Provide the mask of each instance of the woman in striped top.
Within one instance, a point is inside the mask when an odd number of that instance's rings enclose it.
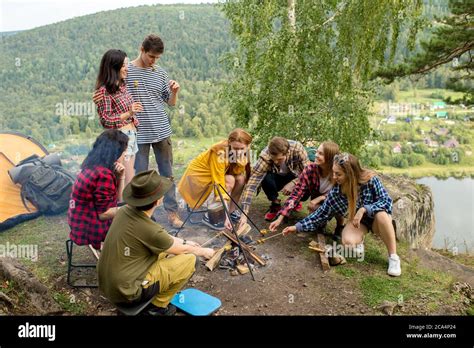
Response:
[[[96,84],[97,108],[101,123],[104,128],[114,129],[118,129],[128,136],[129,140],[124,160],[125,172],[125,185],[129,183],[134,175],[134,169],[135,155],[138,151],[137,138],[137,128],[139,124],[135,114],[144,110],[140,102],[134,102],[126,86],[125,79],[128,73],[128,59],[126,53],[120,50],[115,49],[111,49],[106,52],[102,58]]]

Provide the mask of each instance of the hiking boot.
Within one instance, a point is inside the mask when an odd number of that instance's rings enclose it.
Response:
[[[347,263],[347,261],[344,256],[339,253],[330,245],[326,245],[325,255],[327,256],[330,265],[332,266],[343,265],[343,264]]]
[[[273,203],[273,201],[268,211],[265,215],[265,220],[271,222],[275,220],[278,216],[279,211],[280,213],[281,208],[281,204],[279,203]]]
[[[390,276],[392,276],[396,277],[401,275],[401,270],[400,259],[398,255],[396,254],[392,254],[388,259],[389,266],[387,272]]]
[[[176,212],[172,212],[168,213],[168,221],[170,225],[174,228],[179,228],[182,226],[183,222],[180,218]]]
[[[173,316],[175,315],[177,310],[176,306],[172,305],[173,304],[168,304],[168,306],[164,308],[151,305],[150,306],[147,311],[147,314],[151,316]]]
[[[214,224],[210,222],[209,217],[207,213],[205,213],[202,219],[202,223],[214,230],[220,231],[225,229],[224,221]]]
[[[240,211],[236,210],[234,210],[230,215],[230,220],[234,223],[238,223],[241,217],[241,215]]]

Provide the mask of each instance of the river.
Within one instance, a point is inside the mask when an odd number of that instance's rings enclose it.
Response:
[[[434,196],[436,228],[432,248],[453,250],[462,253],[468,253],[474,256],[474,179],[470,178],[458,179],[452,178],[444,179],[440,179],[433,177],[427,177],[416,180],[419,183],[424,184],[430,187]]]

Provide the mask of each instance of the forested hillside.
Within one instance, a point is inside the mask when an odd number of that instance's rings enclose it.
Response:
[[[225,70],[219,64],[219,56],[232,49],[232,41],[229,37],[226,20],[218,9],[209,5],[174,5],[170,6],[156,5],[114,10],[76,18],[62,22],[10,35],[0,36],[0,129],[18,130],[32,135],[47,144],[61,139],[70,134],[84,133],[88,135],[101,129],[97,119],[91,97],[101,56],[108,48],[119,48],[126,51],[131,59],[135,58],[143,38],[150,33],[156,33],[164,39],[165,52],[158,64],[168,71],[170,78],[177,80],[182,86],[179,104],[170,111],[175,134],[181,136],[207,136],[225,132],[233,126],[233,121],[223,104],[216,99],[220,81],[226,80]]]
[[[119,48],[126,51],[131,59],[135,58],[142,40],[148,33],[157,33],[164,39],[165,52],[159,63],[182,87],[178,106],[170,110],[174,133],[178,136],[191,137],[208,137],[226,132],[235,126],[234,119],[218,95],[222,83],[232,78],[221,61],[223,55],[233,49],[236,41],[230,36],[228,22],[219,8],[213,5],[157,5],[119,9],[76,18],[58,23],[21,32],[0,33],[0,130],[15,130],[32,135],[39,140],[47,144],[65,139],[69,134],[79,134],[88,138],[101,130],[91,98],[101,56],[108,48]],[[451,73],[448,68],[443,68],[421,79],[416,88],[443,88]],[[423,10],[427,20],[446,14],[449,9],[446,0],[425,0]],[[412,88],[409,79],[380,90],[382,97],[390,98],[399,91]],[[406,30],[401,37],[401,44],[395,58],[397,62],[409,53],[405,43],[409,34]],[[430,29],[426,28],[417,39],[427,37]]]

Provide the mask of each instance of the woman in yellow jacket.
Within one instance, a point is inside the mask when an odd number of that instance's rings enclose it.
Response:
[[[219,194],[212,184],[222,185],[237,203],[250,174],[249,152],[252,136],[243,129],[237,128],[229,134],[228,139],[215,144],[209,149],[199,155],[190,163],[185,172],[178,185],[178,190],[183,198],[189,206],[198,208],[205,202],[212,191],[214,190],[215,200],[219,201]],[[222,195],[228,206],[231,218],[235,222],[239,220],[240,216],[233,202],[228,203],[230,200],[226,193],[221,190]],[[203,223],[214,229],[219,230],[232,227],[230,221],[226,218],[225,224],[221,223],[214,224],[210,222],[207,213],[203,218]]]

